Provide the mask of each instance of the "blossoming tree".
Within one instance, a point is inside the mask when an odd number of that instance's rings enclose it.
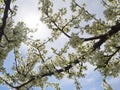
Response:
[[[65,5],[60,7],[56,7],[55,1],[51,0],[39,0],[39,10],[42,14],[41,21],[46,24],[51,31],[51,37],[44,41],[42,41],[39,39],[33,40],[27,36],[29,32],[33,32],[22,22],[14,23],[14,17],[17,12],[17,6],[9,6],[16,0],[0,0],[0,73],[0,84],[4,84],[9,86],[10,88],[18,90],[28,90],[33,87],[39,87],[42,89],[47,86],[54,86],[56,90],[60,90],[59,83],[54,83],[48,82],[49,77],[54,76],[58,79],[62,79],[65,75],[68,78],[73,79],[76,86],[76,90],[80,90],[80,84],[77,78],[82,78],[86,76],[84,72],[87,68],[86,63],[90,63],[92,65],[96,67],[95,70],[100,72],[104,76],[103,81],[103,88],[106,90],[112,90],[111,86],[106,83],[106,77],[110,76],[117,77],[119,73],[120,69],[120,51],[119,53],[120,47],[120,20],[119,22],[120,14],[120,4],[119,0],[101,0],[100,2],[104,9],[103,13],[105,18],[97,18],[95,14],[90,13],[86,8],[86,4],[84,3],[80,4],[78,0],[58,0],[61,4],[65,3]],[[12,69],[14,74],[7,73],[6,69],[3,65],[4,61],[8,54],[12,49],[14,52],[14,61]],[[48,49],[48,45],[53,44],[62,35],[64,35],[67,39],[65,43],[63,43],[62,48],[58,48],[50,46],[50,49]],[[27,52],[25,57],[23,57],[19,50],[21,43],[25,43],[28,47]]]

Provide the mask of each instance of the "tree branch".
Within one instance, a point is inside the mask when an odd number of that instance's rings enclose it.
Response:
[[[16,88],[11,84],[9,83],[1,77],[0,78],[3,82],[4,82],[9,86],[13,88]]]
[[[100,48],[100,47],[107,39],[115,34],[120,31],[120,23],[115,24],[117,25],[112,26],[110,31],[109,31],[103,35],[102,34],[99,38],[101,39],[99,41],[95,43],[93,47],[94,47],[94,51],[95,50],[98,48]]]
[[[57,28],[58,29],[66,36],[69,38],[70,38],[72,37],[65,32],[64,31],[63,29],[65,28],[63,28],[61,29],[54,20],[52,20],[48,14],[49,13],[45,13],[46,15],[50,20]],[[65,26],[64,25],[64,27],[65,27]]]
[[[106,57],[108,57],[108,58],[102,65],[98,65],[94,70],[97,70],[99,68],[105,68],[108,64],[111,59],[120,49],[120,47],[115,47],[118,49],[114,52],[112,53],[114,54],[112,54]]]
[[[118,48],[117,49],[112,55],[111,54],[107,60],[106,59],[105,65],[107,65],[111,59],[120,49],[120,47]]]
[[[0,27],[0,43],[2,38],[2,37],[4,34],[4,30],[6,26],[6,22],[8,17],[8,11],[10,10],[10,6],[11,0],[4,0],[4,2],[6,6],[5,7],[4,14],[2,20],[2,25]]]
[[[72,62],[71,62],[65,67],[60,69],[56,69],[56,71],[52,71],[45,73],[40,76],[33,76],[31,79],[20,85],[15,87],[16,88],[18,89],[30,83],[34,80],[35,80],[36,77],[38,77],[42,78],[48,76],[54,75],[56,73],[61,73],[65,71],[67,71],[74,66],[71,65],[75,64],[75,65],[79,63],[80,63],[79,59],[80,58],[76,59]],[[84,57],[83,58],[84,60]]]
[[[99,22],[99,20],[94,16],[90,13],[89,12],[89,11],[85,9],[85,8],[80,6],[76,1],[74,1],[75,5],[81,9],[83,9],[86,13],[87,14],[91,16],[95,21]],[[99,23],[103,25],[105,24]]]

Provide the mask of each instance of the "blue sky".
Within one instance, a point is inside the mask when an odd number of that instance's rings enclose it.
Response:
[[[37,2],[34,1],[36,0],[17,0],[16,4],[19,6],[18,12],[16,17],[15,18],[16,21],[23,21],[31,28],[39,28],[39,30],[36,34],[35,32],[34,38],[39,38],[43,40],[47,38],[46,37],[50,36],[50,32],[51,32],[43,23],[38,20],[40,20],[39,15],[40,17],[40,14],[37,9]],[[87,74],[86,78],[82,78],[78,80],[80,81],[82,87],[81,90],[103,90],[102,85],[102,77],[99,72],[93,70],[95,68],[88,63],[87,62],[88,70],[84,72]],[[87,2],[88,5],[87,8],[91,13],[97,13],[97,18],[102,17],[104,18],[103,14],[100,13],[104,10],[103,9],[101,5],[100,7],[98,0],[92,0],[92,3],[91,0],[81,0],[80,2],[84,1]],[[49,81],[54,82],[59,82],[60,84],[61,90],[75,90],[74,84],[73,80],[70,80],[65,77],[61,80],[57,80],[54,76],[50,77]],[[13,50],[8,55],[5,61],[4,65],[9,73],[12,73],[11,66],[14,60]],[[115,78],[109,77],[107,80],[109,84],[113,87],[113,90],[119,90],[120,88],[120,74],[119,77],[114,79]],[[0,90],[9,90],[9,88],[4,85],[0,85]],[[23,45],[20,50],[23,51],[27,50],[25,49],[27,48]],[[49,87],[44,90],[54,90],[54,88]],[[60,42],[62,43],[63,39],[65,39],[64,35],[63,37],[60,38]],[[38,90],[38,88],[34,88],[34,90]],[[57,2],[59,6],[60,3]],[[59,47],[59,44],[56,45]]]

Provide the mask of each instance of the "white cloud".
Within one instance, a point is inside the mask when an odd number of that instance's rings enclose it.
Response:
[[[85,81],[87,81],[87,83],[92,83],[96,80],[93,78],[89,78]]]

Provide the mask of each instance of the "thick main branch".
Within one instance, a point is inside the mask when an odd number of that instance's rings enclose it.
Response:
[[[100,36],[99,41],[95,43],[93,47],[95,48],[93,49],[96,49],[100,47],[107,39],[120,31],[120,23],[117,23],[117,24],[111,27],[111,30],[104,34]]]
[[[4,30],[6,26],[6,22],[8,17],[8,11],[10,10],[10,6],[11,0],[4,0],[5,6],[4,14],[2,20],[2,25],[0,27],[0,42],[2,38],[2,37],[4,34]]]

